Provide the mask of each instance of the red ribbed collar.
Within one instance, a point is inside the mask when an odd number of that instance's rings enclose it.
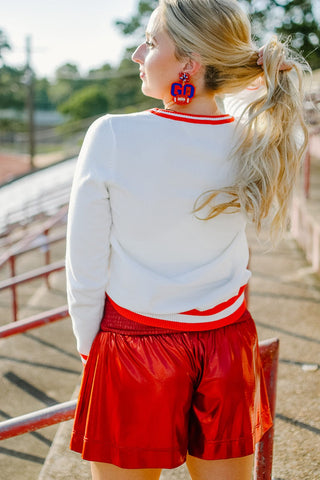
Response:
[[[176,121],[180,121],[184,122],[200,124],[208,124],[217,125],[221,124],[230,123],[234,121],[234,117],[230,115],[226,114],[222,115],[212,116],[197,115],[184,113],[168,110],[158,108],[154,108],[149,110],[152,114]]]

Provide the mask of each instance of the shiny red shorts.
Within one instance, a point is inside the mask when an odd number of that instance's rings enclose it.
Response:
[[[262,373],[255,326],[248,310],[237,323],[210,331],[142,334],[120,333],[113,331],[100,331],[93,344],[84,372],[75,419],[71,442],[71,449],[81,453],[84,459],[109,463],[125,468],[175,468],[185,461],[187,452],[196,457],[209,460],[232,458],[253,454],[255,445],[272,424],[264,381]]]

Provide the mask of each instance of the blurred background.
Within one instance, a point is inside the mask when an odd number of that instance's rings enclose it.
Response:
[[[118,0],[114,2],[103,0],[92,0],[88,2],[72,0],[59,0],[43,2],[39,0],[29,0],[28,2],[2,1],[0,24],[0,185],[32,169],[39,168],[72,157],[78,153],[84,134],[90,123],[98,116],[105,113],[128,112],[156,106],[156,102],[143,96],[137,67],[130,59],[131,53],[143,37],[146,21],[157,4],[156,0]],[[316,74],[312,84],[310,94],[306,101],[306,110],[310,124],[315,123],[317,96],[319,90],[320,48],[320,2],[316,0],[240,0],[252,18],[254,35],[259,46],[274,32],[291,38],[292,47],[303,54]]]
[[[106,113],[125,113],[163,105],[142,95],[138,67],[130,59],[132,52],[144,37],[145,26],[151,12],[158,3],[154,0],[26,0],[2,0],[0,11],[0,336],[1,344],[0,367],[0,423],[16,418],[21,428],[2,440],[0,448],[1,478],[20,480],[89,479],[88,468],[67,450],[70,423],[48,426],[25,436],[18,416],[30,413],[28,431],[32,430],[40,408],[58,405],[71,398],[79,381],[81,367],[69,321],[56,321],[68,319],[64,266],[67,212],[71,185],[78,153],[87,128],[97,117]],[[259,47],[274,33],[290,39],[292,47],[306,58],[313,70],[304,104],[310,135],[309,144],[301,166],[301,174],[294,197],[287,235],[277,249],[266,254],[264,244],[256,241],[251,230],[249,239],[253,277],[250,281],[250,308],[258,322],[260,340],[276,335],[281,340],[274,467],[275,480],[320,480],[319,441],[320,437],[319,364],[320,241],[320,0],[239,0],[251,16],[254,36]],[[187,478],[182,475],[173,472],[172,478]]]

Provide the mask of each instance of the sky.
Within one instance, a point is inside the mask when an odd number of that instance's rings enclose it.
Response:
[[[132,46],[132,40],[122,35],[114,25],[116,19],[128,19],[136,12],[138,0],[1,0],[0,17],[0,29],[5,31],[13,50],[4,53],[5,60],[9,65],[18,66],[24,65],[26,61],[26,37],[31,34],[32,52],[32,65],[38,77],[44,77],[52,78],[56,69],[63,64],[68,62],[76,64],[82,74],[86,74],[90,69],[99,67],[105,63],[117,65],[126,46]],[[317,17],[320,18],[320,5],[319,0],[313,0],[316,7]]]
[[[56,68],[68,62],[77,65],[81,73],[85,74],[89,69],[99,67],[105,63],[117,65],[126,46],[132,46],[130,39],[123,36],[113,24],[116,19],[128,19],[136,12],[138,0],[2,0],[0,11],[0,29],[4,31],[12,48],[12,51],[5,51],[4,57],[7,64],[14,66],[23,66],[26,61],[26,37],[30,34],[32,49],[31,64],[38,77],[53,78]]]

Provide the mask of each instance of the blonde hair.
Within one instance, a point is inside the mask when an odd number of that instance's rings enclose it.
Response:
[[[260,97],[246,107],[243,113],[246,127],[240,144],[233,153],[237,158],[238,169],[235,184],[218,190],[211,190],[203,193],[196,201],[194,212],[198,212],[206,207],[210,210],[204,220],[212,218],[221,213],[232,213],[241,209],[254,222],[259,232],[263,219],[269,217],[271,221],[271,233],[272,239],[283,232],[286,226],[289,206],[301,159],[307,143],[308,133],[303,117],[303,94],[302,75],[305,63],[298,61],[289,50],[287,46],[274,37],[263,47],[263,68],[257,64],[259,51],[252,41],[250,22],[237,1],[233,0],[160,0],[160,10],[163,24],[176,46],[176,58],[189,57],[196,52],[205,67],[205,87],[215,94],[236,93],[250,86],[254,81],[263,75],[266,88]],[[228,194],[229,200],[218,204],[217,197],[221,193]],[[291,65],[292,69],[284,70],[280,69],[284,62]]]

